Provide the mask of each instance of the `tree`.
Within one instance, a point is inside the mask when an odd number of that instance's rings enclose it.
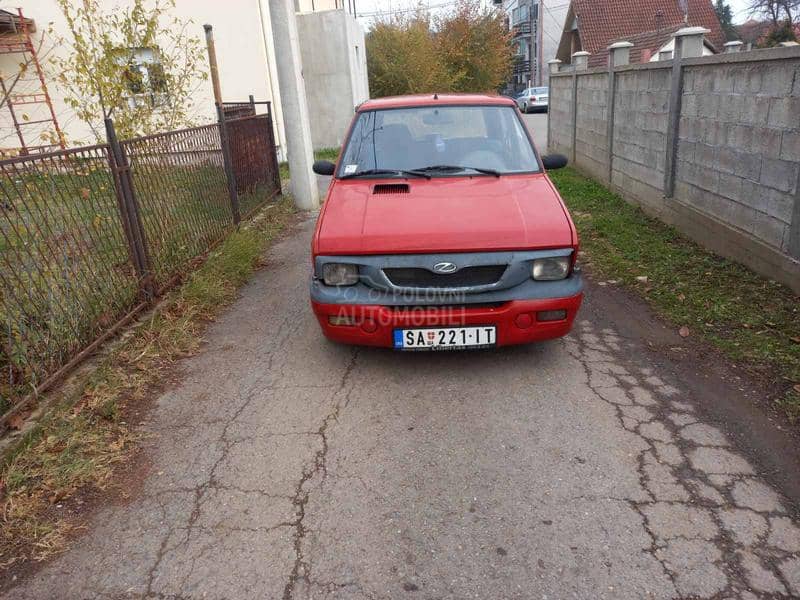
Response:
[[[781,27],[783,21],[788,21],[789,27],[793,26],[800,10],[800,0],[750,0],[748,7],[751,14],[765,16],[769,19],[775,28]]]
[[[454,85],[454,79],[447,71],[439,56],[435,41],[431,33],[431,22],[428,14],[421,10],[408,17],[398,17],[376,23],[367,36],[366,46],[369,81],[371,95],[379,97],[412,93],[424,93],[450,90]]]
[[[729,4],[723,0],[717,0],[713,6],[727,40],[736,40],[740,38],[733,24],[733,19],[732,10]]]
[[[397,95],[411,93],[453,92],[484,92],[497,90],[507,78],[511,68],[513,53],[510,34],[506,30],[502,14],[482,9],[478,0],[460,0],[454,11],[433,20],[425,10],[417,10],[408,17],[401,16],[382,20],[375,24],[367,36],[367,60],[371,95],[376,96]]]
[[[98,141],[104,138],[103,118],[113,116],[118,134],[123,137],[149,134],[191,124],[194,110],[193,93],[207,77],[202,46],[199,39],[186,33],[192,21],[181,21],[168,14],[175,4],[174,0],[133,0],[127,8],[104,11],[99,0],[56,0],[68,24],[69,39],[63,41],[72,50],[64,57],[53,59],[59,71],[58,83],[64,91],[66,103],[74,110],[77,117],[88,125]]]
[[[757,40],[756,46],[760,48],[765,48],[778,46],[781,42],[792,41],[797,41],[795,30],[788,18],[776,26],[772,26],[769,32],[764,36]]]
[[[511,36],[500,13],[481,10],[479,3],[469,0],[461,0],[457,6],[455,13],[436,20],[436,36],[437,46],[447,69],[455,79],[455,91],[485,92],[498,90],[510,74],[513,57]]]

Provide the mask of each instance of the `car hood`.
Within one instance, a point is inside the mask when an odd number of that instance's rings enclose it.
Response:
[[[317,231],[315,253],[325,255],[448,252],[568,247],[575,243],[572,224],[556,191],[545,174],[525,175],[458,177],[398,180],[334,180]],[[373,190],[376,184],[408,183],[408,193],[375,194]]]

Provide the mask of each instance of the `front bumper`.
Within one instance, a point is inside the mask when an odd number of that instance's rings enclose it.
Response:
[[[531,281],[510,289],[459,296],[412,298],[389,293],[380,293],[362,284],[338,288],[327,286],[316,280],[311,281],[311,305],[325,336],[334,341],[351,344],[388,347],[393,347],[394,329],[480,325],[494,325],[497,329],[497,346],[521,344],[557,338],[566,335],[571,329],[583,297],[583,282],[579,273],[574,273],[565,280],[550,282]],[[541,311],[566,310],[566,318],[555,321],[542,321],[537,316]],[[341,322],[344,316],[351,324],[332,324],[331,319]]]

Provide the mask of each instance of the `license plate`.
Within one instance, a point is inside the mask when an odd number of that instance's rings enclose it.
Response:
[[[477,326],[473,327],[439,328],[409,329],[394,329],[394,347],[398,349],[421,350],[437,350],[492,346],[496,345],[496,328],[492,326]]]

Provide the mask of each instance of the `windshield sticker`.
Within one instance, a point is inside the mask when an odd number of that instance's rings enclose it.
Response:
[[[356,172],[359,165],[355,164],[349,164],[345,166],[345,171],[344,169],[345,174],[351,174]]]

